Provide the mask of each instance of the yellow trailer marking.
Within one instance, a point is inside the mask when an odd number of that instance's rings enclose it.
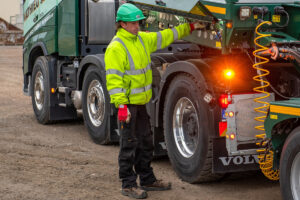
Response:
[[[278,119],[278,115],[271,114],[270,116],[270,120],[271,119],[277,120]]]
[[[225,15],[226,13],[226,8],[219,7],[207,5],[204,6],[211,12],[214,13],[222,14]]]
[[[300,108],[289,107],[283,106],[271,105],[270,108],[270,112],[275,113],[285,114],[290,115],[300,116]]]
[[[197,4],[195,7],[194,5],[194,8],[189,12],[192,14],[201,15],[202,16],[206,16],[198,6]]]

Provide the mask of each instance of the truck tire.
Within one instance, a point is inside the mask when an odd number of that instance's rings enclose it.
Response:
[[[31,88],[32,94],[31,94],[34,113],[38,122],[42,124],[46,124],[51,123],[50,118],[50,87],[49,78],[48,65],[48,61],[46,57],[42,56],[41,56],[36,59],[36,60],[34,64],[32,75],[32,81]]]
[[[109,130],[108,123],[110,107],[110,101],[108,93],[106,87],[105,80],[101,74],[99,69],[95,66],[91,65],[87,70],[84,77],[83,85],[82,90],[83,90],[82,95],[82,105],[84,121],[87,128],[90,136],[95,143],[100,144],[109,144]]]
[[[196,80],[192,77],[186,74],[182,74],[175,77],[171,82],[166,95],[164,109],[164,134],[169,157],[172,165],[176,173],[182,180],[190,183],[194,183],[214,181],[219,179],[223,176],[219,174],[212,174],[212,141],[210,137],[209,112],[207,104],[203,99],[203,93],[202,89],[206,88],[204,80],[200,81]]]
[[[298,127],[292,131],[286,140],[283,147],[280,162],[280,184],[282,196],[284,200],[299,200],[300,198],[300,143],[300,127]]]

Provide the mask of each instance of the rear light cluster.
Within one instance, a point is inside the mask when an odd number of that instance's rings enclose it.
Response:
[[[233,111],[227,111],[228,105],[232,103],[232,95],[228,94],[222,94],[221,96],[220,94],[219,101],[220,106],[222,109],[222,122],[219,122],[219,136],[221,137],[225,137],[225,136],[231,140],[235,140],[235,135],[234,133],[228,134],[227,131],[227,119],[229,118],[233,118],[235,114]]]
[[[222,109],[226,109],[231,102],[231,98],[232,99],[230,95],[226,94],[222,94],[219,99],[219,103]]]

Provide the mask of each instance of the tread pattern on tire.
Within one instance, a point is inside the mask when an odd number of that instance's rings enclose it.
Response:
[[[213,146],[211,137],[209,137],[208,146],[208,150],[203,168],[198,170],[202,172],[200,172],[195,179],[195,181],[191,182],[180,177],[183,181],[186,181],[192,183],[196,183],[209,182],[216,181],[220,179],[225,175],[221,174],[213,174],[212,171],[213,165],[212,167],[213,161],[213,156],[212,158],[213,152]],[[193,76],[189,74],[185,73],[182,73],[173,78],[170,85],[178,79],[182,79],[182,77],[188,78],[188,79],[192,80],[198,89],[199,89],[202,96],[206,90],[207,89],[202,87],[204,86]],[[166,112],[165,108],[163,113],[164,117],[163,118],[165,119]],[[163,121],[164,125],[162,126],[166,127],[166,123],[167,123],[164,119]],[[174,167],[174,162],[170,159],[171,162]],[[166,107],[166,102],[165,100],[164,108]],[[176,173],[177,172],[178,175],[178,173],[175,168]],[[167,87],[167,91],[169,91],[168,89]],[[168,95],[167,93],[166,96]]]
[[[35,105],[34,99],[33,101],[34,95],[34,81],[32,81],[32,90],[31,88],[32,94],[32,103],[34,108],[33,108],[37,118],[38,122],[45,125],[54,123],[54,121],[52,120],[50,120],[50,108],[48,107],[43,109],[47,109],[45,114],[43,114],[44,116],[39,115],[38,117],[35,110],[36,109],[34,103]],[[35,71],[36,62],[40,60],[45,64],[47,64],[49,60],[49,57],[47,56],[39,56],[35,61],[34,65],[33,72]],[[49,72],[49,70],[47,66],[46,65],[45,69],[44,69],[46,74],[42,74],[45,76],[48,76]],[[48,87],[50,87],[49,77],[44,77],[44,79],[48,81]],[[48,101],[50,101],[50,94],[48,94]],[[46,91],[50,91],[47,89],[45,89],[45,93],[46,95]],[[32,80],[33,79],[36,77],[32,76]],[[48,104],[47,103],[46,101],[44,106]]]
[[[280,185],[282,196],[284,200],[288,200],[293,199],[293,195],[292,195],[290,178],[291,174],[291,169],[293,160],[290,159],[295,158],[294,156],[296,156],[300,149],[299,140],[300,142],[300,126],[298,126],[292,131],[291,132],[285,141],[285,142],[282,149],[280,161]]]
[[[98,144],[105,145],[111,144],[110,137],[109,133],[108,135],[108,131],[107,124],[101,126],[105,126],[99,129],[103,129],[105,136],[104,138],[96,137],[90,132],[96,131],[94,129],[88,125],[87,124],[87,123],[91,123],[88,114],[86,110],[83,114],[84,116],[85,121],[85,125],[87,128],[90,136],[94,143]],[[88,76],[89,76],[94,73],[100,78],[100,82],[104,90],[106,90],[106,86],[102,84],[104,84],[100,73],[98,73],[98,69],[95,65],[91,65],[87,70],[84,76],[83,87],[84,87],[88,78]],[[83,91],[83,104],[86,103],[85,100],[85,94]],[[110,115],[106,113],[107,117],[107,120],[109,120]],[[84,110],[88,109],[84,107],[86,105],[83,105],[83,110]],[[108,100],[109,99],[106,99],[106,103]],[[86,121],[89,120],[89,122]]]

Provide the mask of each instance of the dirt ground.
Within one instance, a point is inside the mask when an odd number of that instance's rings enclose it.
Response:
[[[94,144],[89,137],[82,120],[71,122],[64,122],[46,126],[38,124],[34,116],[31,104],[31,98],[23,95],[22,88],[23,84],[22,65],[22,47],[2,47],[0,49],[0,85],[1,89],[0,100],[0,200],[7,200],[62,200],[66,199],[75,200],[80,199],[93,200],[129,199],[120,195],[120,188],[121,184],[118,178],[118,167],[117,163],[118,145],[103,146]],[[238,200],[242,199],[253,200],[281,200],[279,183],[268,181],[261,173],[247,173],[228,176],[221,181],[213,183],[192,185],[180,180],[173,171],[168,159],[153,160],[153,167],[157,177],[172,182],[174,188],[170,191],[160,192],[148,192],[149,199],[195,200]]]

